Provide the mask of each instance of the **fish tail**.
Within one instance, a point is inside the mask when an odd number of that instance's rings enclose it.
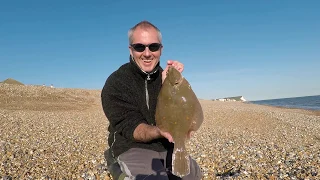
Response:
[[[182,177],[188,175],[190,172],[190,162],[189,155],[186,150],[185,148],[177,148],[175,147],[173,152],[172,159],[172,174],[173,174],[181,178]]]

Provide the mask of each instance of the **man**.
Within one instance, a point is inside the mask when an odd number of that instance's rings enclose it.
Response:
[[[109,133],[108,142],[110,149],[106,151],[105,155],[108,162],[109,170],[117,179],[119,175],[123,179],[159,179],[163,180],[174,179],[180,179],[170,173],[173,144],[172,136],[168,132],[163,132],[155,125],[155,111],[157,102],[157,98],[162,84],[166,76],[166,72],[169,66],[174,66],[178,71],[183,72],[183,64],[177,61],[168,60],[167,67],[163,70],[160,66],[160,58],[162,51],[162,37],[161,33],[157,27],[147,21],[142,21],[129,30],[128,34],[129,38],[129,52],[130,50],[129,62],[123,65],[109,76],[102,90],[101,97],[104,112],[110,124],[108,128]],[[186,180],[196,180],[201,178],[200,169],[195,160],[191,159],[190,174],[182,178]]]

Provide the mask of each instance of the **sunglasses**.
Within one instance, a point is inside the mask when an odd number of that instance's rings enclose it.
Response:
[[[136,51],[139,52],[143,52],[146,48],[147,46],[151,52],[155,52],[159,50],[162,46],[162,44],[158,43],[152,43],[148,45],[140,44],[142,43],[136,43],[138,44],[133,44],[129,45]]]

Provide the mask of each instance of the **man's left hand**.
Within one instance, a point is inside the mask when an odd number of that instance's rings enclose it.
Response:
[[[181,73],[182,73],[184,69],[184,65],[178,61],[170,60],[167,61],[167,65],[166,67],[162,73],[162,81],[163,83],[166,77],[166,74],[168,70],[169,66],[173,66],[175,68]]]

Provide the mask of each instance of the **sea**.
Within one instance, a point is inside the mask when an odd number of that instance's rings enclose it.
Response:
[[[294,97],[289,98],[273,99],[264,100],[252,101],[247,102],[249,103],[265,105],[276,106],[290,108],[296,108],[310,110],[320,110],[320,95],[314,95],[316,96],[312,96]]]

